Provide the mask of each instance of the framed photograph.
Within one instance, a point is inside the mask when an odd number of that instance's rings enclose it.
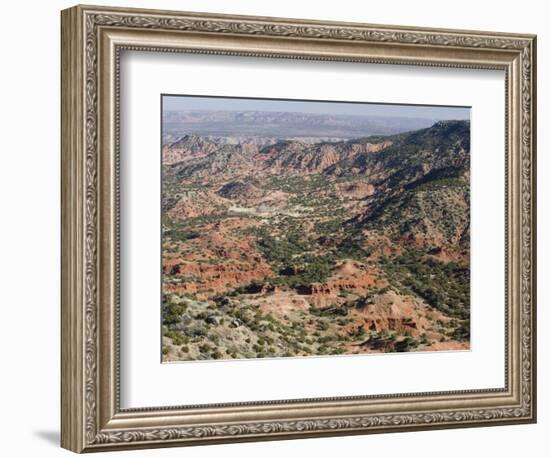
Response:
[[[62,11],[62,447],[78,452],[536,422],[536,335],[535,36],[528,35],[83,6]]]

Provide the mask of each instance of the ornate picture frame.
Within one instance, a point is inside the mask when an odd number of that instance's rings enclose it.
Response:
[[[527,423],[536,422],[536,36],[528,35],[344,23],[86,6],[78,6],[62,11],[62,310],[62,408],[61,446],[76,452],[82,452],[355,434]],[[505,388],[492,389],[347,397],[297,400],[131,409],[120,408],[118,205],[120,94],[120,54],[124,50],[353,62],[496,70],[505,71],[506,224],[506,271]]]

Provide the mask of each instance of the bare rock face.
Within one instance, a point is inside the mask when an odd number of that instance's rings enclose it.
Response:
[[[373,302],[359,311],[359,314],[363,317],[365,330],[378,331],[384,330],[395,331],[401,334],[406,333],[413,335],[419,335],[431,329],[433,318],[433,314],[429,319],[427,315],[429,309],[424,305],[419,304],[409,298],[401,296],[393,291],[389,291],[375,298]]]
[[[272,172],[290,171],[303,174],[315,174],[322,173],[343,161],[348,161],[359,154],[365,154],[378,152],[391,145],[391,141],[385,141],[378,143],[350,143],[346,142],[326,143],[311,145],[296,141],[291,141],[287,142],[281,142],[271,146],[267,147],[260,151],[258,158],[264,169]]]
[[[242,286],[261,281],[273,276],[273,271],[257,252],[250,237],[246,238],[232,236],[233,230],[247,225],[234,220],[226,225],[220,224],[211,224],[206,226],[203,232],[194,237],[183,242],[188,248],[189,252],[188,256],[178,256],[177,252],[172,255],[163,257],[163,272],[171,275],[171,282],[164,285],[165,289],[170,292],[193,293],[198,297],[204,298]]]
[[[224,205],[224,200],[211,191],[187,191],[177,196],[177,203],[166,213],[175,221],[202,216],[209,215],[216,212],[219,207]]]
[[[205,139],[199,136],[191,135],[186,135],[173,143],[163,146],[162,155],[162,160],[164,165],[171,165],[179,162],[195,160],[203,158],[215,151],[219,148],[216,144]]]
[[[383,150],[392,145],[394,143],[390,140],[386,140],[378,143],[370,143],[368,142],[364,144],[364,148],[361,148],[361,152],[372,153],[378,152]]]

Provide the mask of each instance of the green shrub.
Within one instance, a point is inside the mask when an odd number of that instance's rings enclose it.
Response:
[[[163,323],[166,325],[171,325],[176,324],[182,321],[182,315],[186,312],[188,307],[185,303],[173,304],[175,303],[163,303]]]
[[[171,339],[173,344],[179,346],[177,345],[182,345],[187,343],[189,339],[186,335],[178,331],[174,330],[168,330],[164,332],[164,336]]]
[[[322,331],[325,331],[329,329],[329,324],[326,322],[324,321],[322,321],[317,324],[317,328]]]
[[[460,322],[456,328],[452,332],[450,336],[452,339],[462,341],[470,341],[470,319],[465,320]]]

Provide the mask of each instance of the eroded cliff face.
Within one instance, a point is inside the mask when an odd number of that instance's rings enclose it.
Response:
[[[185,136],[163,146],[163,233],[164,359],[239,358],[469,348],[469,122],[445,120],[426,129],[390,136],[331,142],[309,142],[298,140],[249,139],[241,144],[237,139]]]

